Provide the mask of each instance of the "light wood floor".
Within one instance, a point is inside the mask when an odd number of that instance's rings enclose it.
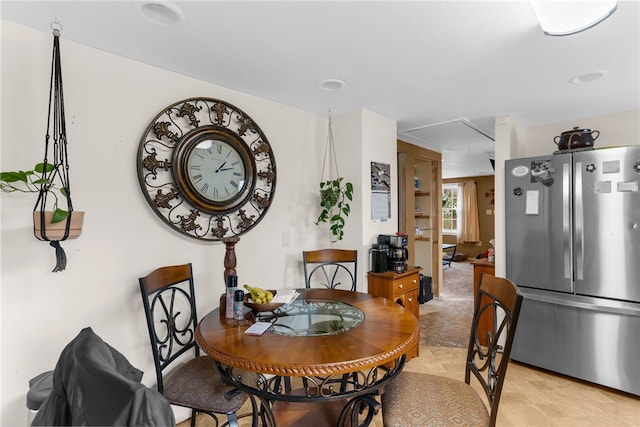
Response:
[[[530,367],[526,365],[511,362],[508,368],[498,413],[497,427],[515,426],[582,427],[591,426],[614,427],[640,426],[640,398],[634,396]],[[466,355],[466,349],[441,347],[421,347],[419,359],[410,361],[404,368],[409,371],[425,372],[464,380],[464,362]]]
[[[517,363],[511,363],[508,369],[500,405],[497,423],[498,427],[522,426],[567,427],[640,427],[640,398],[634,396],[533,368]],[[464,361],[467,349],[442,347],[420,347],[420,358],[410,360],[405,367],[405,371],[424,372],[464,380]],[[200,427],[214,426],[207,416],[199,416],[196,425]],[[382,427],[382,417],[379,413],[372,426]],[[241,426],[251,425],[245,420],[241,420]],[[179,424],[180,427],[190,425],[187,421]]]

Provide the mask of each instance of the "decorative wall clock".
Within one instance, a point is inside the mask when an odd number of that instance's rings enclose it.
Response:
[[[139,183],[149,205],[164,222],[181,233],[197,239],[215,241],[236,237],[250,230],[263,218],[271,204],[275,192],[276,180],[276,166],[273,151],[265,135],[256,123],[240,109],[224,101],[208,98],[191,98],[169,105],[153,119],[142,136],[138,150],[137,165]]]

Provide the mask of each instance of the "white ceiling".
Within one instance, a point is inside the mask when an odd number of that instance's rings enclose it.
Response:
[[[525,126],[565,121],[640,108],[640,2],[619,0],[617,12],[594,28],[572,36],[552,37],[543,35],[528,1],[280,1],[173,1],[183,11],[185,22],[172,26],[153,24],[138,13],[142,1],[4,1],[0,2],[2,18],[46,32],[57,17],[63,27],[61,37],[185,75],[320,114],[348,112],[363,108],[396,120],[400,139],[442,152],[444,177],[452,177],[493,174],[488,158],[493,150],[493,133],[495,115],[512,114]],[[580,85],[567,83],[575,76],[606,69],[606,79]],[[330,78],[344,79],[348,84],[340,91],[325,91],[318,86],[322,80]],[[578,120],[576,126],[590,127]]]

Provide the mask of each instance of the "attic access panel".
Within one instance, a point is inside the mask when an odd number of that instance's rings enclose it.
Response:
[[[494,171],[491,161],[494,157],[495,146],[493,133],[477,125],[466,118],[458,118],[452,120],[430,124],[400,131],[399,133],[409,141],[428,149],[434,150],[442,153],[443,171],[443,178],[479,175],[493,175]]]

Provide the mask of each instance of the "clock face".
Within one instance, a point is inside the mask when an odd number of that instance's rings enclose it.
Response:
[[[256,123],[240,109],[224,101],[208,98],[191,98],[169,105],[152,120],[142,137],[138,150],[137,166],[139,183],[148,203],[157,215],[169,226],[181,233],[197,239],[219,241],[241,235],[256,226],[271,206],[276,184],[276,165],[272,149],[266,137]]]
[[[197,143],[187,157],[187,169],[188,179],[197,193],[206,199],[216,202],[224,202],[233,199],[241,193],[247,183],[246,170],[242,157],[236,149],[225,141],[207,139]]]

